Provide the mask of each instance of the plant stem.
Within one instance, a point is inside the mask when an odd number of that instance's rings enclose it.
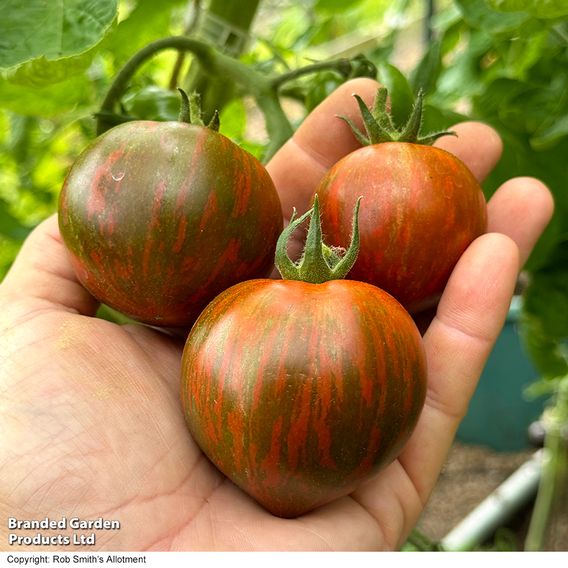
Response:
[[[272,85],[272,81],[264,75],[245,64],[233,58],[220,53],[214,48],[203,42],[182,36],[174,36],[152,42],[139,51],[128,61],[117,75],[106,96],[97,115],[97,134],[100,134],[112,126],[105,118],[113,113],[113,109],[125,92],[131,79],[139,68],[149,59],[161,51],[168,49],[176,49],[180,51],[191,51],[199,61],[204,71],[215,76],[221,76],[241,86],[256,99],[259,106],[264,114],[270,142],[266,158],[270,157],[293,133],[290,123],[282,109],[276,91]]]
[[[272,79],[271,83],[273,87],[277,89],[286,83],[294,80],[304,75],[318,72],[324,70],[335,70],[347,78],[351,70],[351,64],[349,59],[341,58],[341,59],[318,62],[284,73]]]
[[[360,245],[358,222],[358,215],[361,197],[357,200],[353,213],[352,232],[350,245],[344,254],[339,254],[339,250],[328,246],[323,241],[318,197],[316,193],[313,203],[313,207],[297,219],[295,217],[295,209],[289,224],[282,232],[277,242],[275,256],[275,264],[283,279],[298,280],[314,284],[320,284],[332,280],[345,278],[357,259]],[[303,253],[301,258],[297,263],[291,260],[287,252],[287,244],[292,233],[308,216],[310,220]]]
[[[206,10],[203,10],[199,25],[196,30],[197,37],[210,44],[223,53],[238,58],[242,53],[246,45],[252,23],[258,10],[261,0],[210,0]],[[193,61],[184,80],[185,89],[189,92],[196,90],[202,95],[202,101],[205,118],[210,117],[215,110],[219,111],[236,95],[235,83],[222,76],[212,76],[202,69],[199,61]]]
[[[144,47],[133,56],[126,63],[116,76],[101,105],[100,110],[97,116],[97,135],[101,134],[111,126],[104,119],[105,113],[113,113],[114,107],[120,100],[128,87],[130,81],[138,69],[148,60],[158,53],[166,49],[176,49],[184,51],[191,51],[203,61],[208,63],[214,57],[209,46],[201,42],[180,36],[174,36],[152,42]]]
[[[565,490],[564,487],[568,470],[568,443],[566,439],[566,432],[568,425],[568,376],[559,380],[554,407],[546,411],[543,418],[545,422],[546,434],[542,475],[525,542],[525,551],[540,551],[544,548],[546,535],[551,515],[561,492]]]
[[[426,12],[424,20],[424,42],[427,48],[431,43],[433,39],[433,31],[432,22],[435,15],[436,9],[434,0],[426,0]]]
[[[431,540],[430,538],[416,529],[414,529],[410,534],[407,539],[407,543],[413,547],[418,551],[422,552],[443,551],[443,550],[439,543]]]
[[[568,44],[568,37],[562,28],[561,25],[557,25],[550,28],[553,34],[564,44]]]
[[[347,77],[353,70],[353,66],[358,64],[358,56],[352,60],[344,59],[316,63],[291,71],[280,76],[267,76],[239,60],[224,54],[212,46],[202,41],[183,36],[173,36],[151,42],[130,58],[116,76],[103,101],[99,112],[95,115],[97,119],[97,136],[116,125],[118,115],[113,111],[126,91],[133,76],[144,63],[158,53],[168,49],[175,49],[181,52],[192,52],[204,73],[213,78],[221,78],[232,85],[239,85],[245,93],[250,94],[256,101],[264,116],[269,142],[263,160],[268,160],[294,134],[289,120],[282,108],[279,97],[279,88],[287,82],[304,75],[317,72],[323,69],[336,69]]]
[[[277,94],[275,90],[267,90],[267,92],[256,97],[257,104],[263,113],[265,119],[265,123],[269,138],[269,142],[263,157],[264,162],[268,161],[278,150],[293,134],[293,129],[280,104]]]
[[[201,4],[201,0],[189,0],[189,3],[187,7],[188,12],[193,9],[193,15],[187,23],[183,31],[183,36],[189,36],[197,28],[199,21],[199,17],[202,9]],[[185,52],[179,52],[176,59],[169,82],[169,88],[173,90],[177,87],[179,80],[179,75],[185,59]]]

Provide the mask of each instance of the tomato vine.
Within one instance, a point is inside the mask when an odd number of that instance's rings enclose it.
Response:
[[[195,39],[182,36],[173,36],[152,42],[133,55],[117,74],[101,104],[97,119],[97,134],[101,134],[117,122],[126,118],[114,114],[115,107],[125,92],[132,77],[146,61],[162,51],[169,49],[191,52],[197,59],[204,72],[214,77],[228,77],[246,93],[253,96],[264,116],[270,141],[265,152],[264,159],[268,160],[293,133],[293,129],[279,101],[279,89],[284,85],[304,75],[331,69],[335,70],[344,76],[348,76],[352,71],[354,63],[361,67],[361,55],[350,60],[345,58],[315,63],[280,75],[268,76],[248,65],[219,51],[211,45]],[[374,67],[369,61],[365,71],[368,75]]]

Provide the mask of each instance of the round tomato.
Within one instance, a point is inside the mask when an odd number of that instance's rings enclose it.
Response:
[[[321,270],[313,270],[315,257],[306,253],[302,260],[319,283],[290,280],[257,279],[235,285],[218,296],[201,314],[187,339],[182,362],[182,401],[190,433],[217,468],[272,513],[284,517],[295,517],[352,492],[362,482],[395,459],[416,425],[426,394],[426,363],[420,335],[410,315],[393,297],[369,284],[348,280],[321,281]]]
[[[411,311],[418,311],[435,303],[442,291],[457,261],[470,243],[486,231],[487,219],[486,203],[481,187],[469,169],[454,155],[428,144],[444,133],[439,133],[422,140],[418,137],[416,113],[421,114],[421,97],[408,123],[414,127],[402,132],[384,130],[386,110],[379,104],[375,104],[374,115],[363,111],[368,137],[358,134],[358,138],[366,145],[343,158],[332,167],[317,188],[322,210],[322,224],[326,236],[340,244],[348,242],[351,225],[350,213],[356,200],[362,195],[365,206],[360,219],[361,247],[357,261],[349,277],[371,283],[389,292]],[[386,91],[376,99],[386,101]]]
[[[181,122],[134,121],[120,125],[106,132],[82,153],[69,172],[60,196],[59,219],[61,233],[80,281],[97,299],[139,321],[162,326],[182,326],[191,324],[204,306],[221,291],[242,280],[267,276],[272,268],[275,244],[282,227],[281,205],[272,181],[263,165],[253,156],[213,129],[200,125]]]

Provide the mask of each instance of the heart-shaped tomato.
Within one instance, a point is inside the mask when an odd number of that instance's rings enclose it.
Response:
[[[324,258],[321,241],[305,253],[299,267],[287,258],[282,262],[286,238],[305,216],[287,227],[278,245],[277,263],[286,278],[293,277],[294,269],[301,276],[320,283],[297,280],[253,280],[235,285],[212,301],[200,316],[187,339],[182,361],[182,400],[189,431],[202,449],[219,470],[276,516],[295,517],[352,492],[361,483],[396,458],[415,426],[424,402],[426,387],[426,363],[420,335],[410,315],[394,298],[374,286],[356,281],[337,279],[354,260],[352,249],[332,267]],[[315,215],[320,217],[315,211],[307,240],[310,244]],[[328,281],[322,275],[327,269]]]

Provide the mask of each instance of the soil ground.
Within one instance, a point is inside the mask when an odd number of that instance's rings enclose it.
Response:
[[[519,452],[505,453],[497,452],[481,446],[466,445],[455,442],[449,454],[441,475],[417,527],[420,532],[434,542],[439,541],[492,492],[533,455],[534,448]],[[532,501],[513,516],[504,528],[499,530],[483,547],[511,550],[523,550],[525,537],[532,510]],[[545,549],[555,551],[568,551],[568,507],[564,506],[552,518]]]

